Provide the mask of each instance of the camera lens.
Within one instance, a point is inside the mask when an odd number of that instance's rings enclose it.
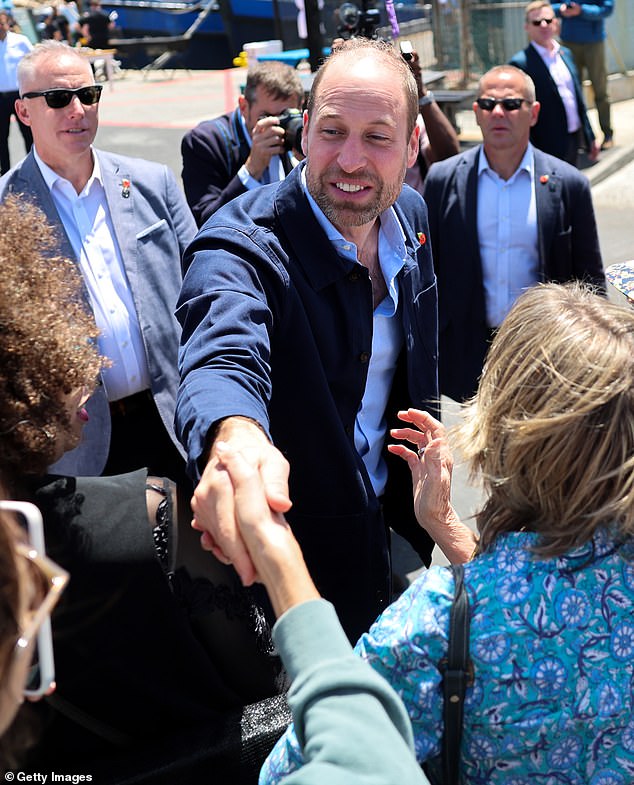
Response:
[[[279,123],[285,132],[284,142],[285,150],[289,151],[296,150],[301,150],[301,141],[303,125],[303,114],[301,110],[294,108],[288,108],[279,115]]]

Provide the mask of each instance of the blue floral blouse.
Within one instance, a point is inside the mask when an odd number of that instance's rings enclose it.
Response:
[[[462,776],[464,785],[633,785],[634,775],[634,541],[618,547],[607,532],[599,532],[590,543],[555,559],[536,556],[530,549],[537,541],[536,535],[522,532],[503,535],[492,549],[465,566],[465,579],[471,607],[470,651],[475,673],[474,683],[467,690],[462,751]],[[413,725],[417,758],[422,762],[439,756],[443,730],[440,661],[446,655],[450,608],[453,597],[453,575],[449,569],[435,567],[426,572],[384,613],[358,643],[356,651],[390,682],[406,705]],[[301,751],[291,727],[269,756],[260,774],[260,785],[279,782],[302,763]]]

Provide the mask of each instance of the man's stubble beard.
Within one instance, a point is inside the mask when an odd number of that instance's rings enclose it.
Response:
[[[311,176],[310,166],[307,164],[306,181],[309,192],[326,217],[336,227],[356,227],[371,223],[388,208],[395,203],[401,191],[407,166],[403,165],[400,182],[387,183],[372,175],[356,175],[361,179],[371,182],[375,189],[375,195],[369,203],[356,205],[352,204],[339,205],[333,202],[322,186],[322,182],[328,182],[349,179],[349,176],[342,175],[333,178],[328,171],[322,175],[315,177]]]

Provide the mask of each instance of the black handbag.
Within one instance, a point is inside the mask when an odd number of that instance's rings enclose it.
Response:
[[[442,780],[437,777],[432,766],[424,768],[429,779],[436,785],[459,785],[459,771],[465,694],[467,686],[473,681],[473,667],[469,657],[469,632],[470,628],[468,596],[464,584],[464,565],[451,565],[455,582],[454,599],[450,614],[450,627],[447,657],[442,660],[440,665],[443,676],[443,685],[444,707],[443,711],[444,729],[441,756]]]

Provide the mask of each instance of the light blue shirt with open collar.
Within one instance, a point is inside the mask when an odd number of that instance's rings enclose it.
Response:
[[[534,160],[533,149],[530,142],[516,171],[508,180],[504,180],[490,167],[483,146],[480,152],[478,169],[477,224],[488,326],[494,328],[499,326],[517,298],[523,291],[538,282],[540,277],[540,265],[538,245],[537,212],[534,179]]]
[[[363,460],[377,497],[382,496],[387,479],[387,467],[381,455],[387,428],[385,412],[398,358],[403,342],[403,333],[400,321],[396,318],[399,302],[399,284],[397,276],[402,269],[407,258],[404,232],[392,206],[381,214],[378,247],[379,262],[387,286],[388,294],[374,310],[372,349],[364,395],[356,417],[354,438],[356,450]],[[326,217],[309,192],[306,183],[306,167],[302,172],[302,184],[309,203],[318,222],[331,242],[342,256],[359,264],[356,245],[345,238],[341,234]]]

